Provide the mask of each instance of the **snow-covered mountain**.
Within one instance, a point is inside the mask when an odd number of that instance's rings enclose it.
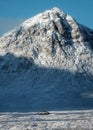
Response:
[[[93,97],[92,90],[93,92],[93,30],[80,24],[74,19],[70,16],[57,8],[52,9],[47,11],[27,20],[18,27],[11,31],[3,35],[0,39],[0,99],[0,111],[20,111],[47,110],[76,109],[85,109],[93,107],[92,97]]]

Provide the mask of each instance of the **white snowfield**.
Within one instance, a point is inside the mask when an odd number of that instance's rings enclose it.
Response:
[[[0,39],[0,130],[33,130],[37,129],[43,130],[50,129],[48,130],[74,129],[74,128],[78,130],[83,129],[93,129],[93,120],[92,116],[93,108],[93,30],[86,27],[78,23],[70,16],[57,8],[52,9],[47,11],[27,20],[18,27],[11,31],[3,35]],[[42,112],[44,111],[49,111],[50,114],[41,115],[40,113],[38,114],[37,112]]]
[[[35,112],[23,113],[1,113],[0,116],[0,130],[93,130],[93,110],[88,110],[86,111],[51,111],[49,115],[43,115]]]

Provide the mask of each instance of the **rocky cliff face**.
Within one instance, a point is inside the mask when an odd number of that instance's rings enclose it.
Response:
[[[0,39],[0,70],[2,78],[0,80],[0,86],[6,85],[15,86],[21,86],[19,85],[34,87],[39,86],[37,87],[46,86],[47,89],[52,92],[52,89],[57,90],[52,87],[54,86],[59,87],[60,85],[63,87],[67,86],[69,90],[73,88],[73,86],[76,90],[74,91],[80,91],[81,92],[80,88],[82,87],[82,92],[85,88],[89,87],[93,87],[93,30],[86,27],[82,25],[77,22],[70,16],[59,9],[58,8],[54,8],[52,9],[47,11],[27,20],[18,27],[11,31],[7,33],[2,37]],[[46,93],[46,89],[45,88],[43,92],[43,89],[42,92]],[[30,88],[25,91],[29,92]],[[19,88],[19,94],[21,90]],[[26,95],[24,93],[24,91],[22,95]],[[10,91],[8,94],[9,95]]]

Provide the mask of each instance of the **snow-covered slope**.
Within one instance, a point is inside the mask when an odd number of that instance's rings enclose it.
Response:
[[[11,31],[5,34],[0,39],[0,99],[0,111],[26,111],[51,110],[74,109],[87,109],[93,107],[93,102],[91,102],[93,97],[92,90],[93,92],[93,30],[90,29],[82,25],[77,22],[70,16],[57,8],[52,9],[47,11],[27,20],[18,27]]]

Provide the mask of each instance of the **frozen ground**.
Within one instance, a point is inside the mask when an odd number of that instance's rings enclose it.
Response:
[[[10,113],[0,113],[0,130],[93,130],[93,110],[87,110],[85,111],[50,111],[50,114],[46,115],[40,115],[40,114],[36,112],[22,113],[17,113],[19,112],[14,113],[8,112]]]

